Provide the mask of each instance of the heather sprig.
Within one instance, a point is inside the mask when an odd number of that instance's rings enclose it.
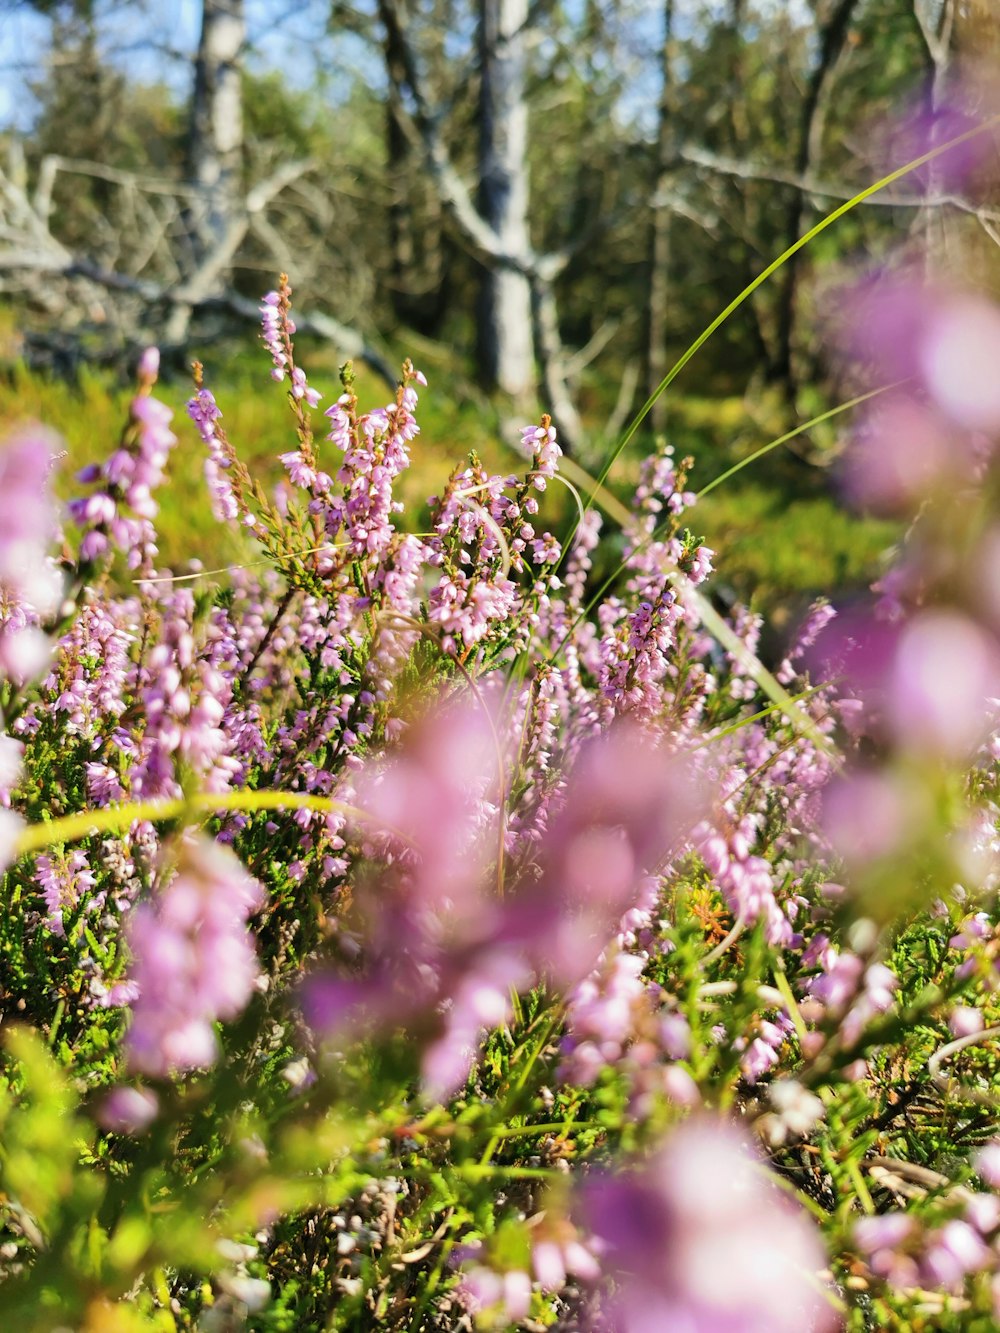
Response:
[[[83,529],[78,588],[62,607],[47,489],[52,444],[33,434],[0,448],[0,560],[5,636],[26,634],[42,668],[35,680],[15,651],[0,656],[9,726],[0,738],[0,1005],[19,1022],[0,1079],[0,1308],[24,1323],[51,1309],[66,1326],[219,1327],[232,1315],[254,1329],[508,1327],[817,1329],[920,1317],[928,1302],[943,1329],[1000,1309],[995,1030],[999,1025],[997,605],[978,573],[995,565],[995,403],[962,339],[990,342],[997,322],[977,299],[889,288],[891,323],[906,304],[910,387],[866,402],[843,464],[847,490],[921,510],[869,607],[814,606],[769,669],[760,615],[711,600],[716,553],[689,527],[691,461],[662,446],[643,461],[631,506],[600,484],[572,532],[560,529],[552,479],[582,480],[547,415],[522,429],[523,469],[493,475],[476,455],[455,467],[419,533],[400,497],[426,381],[407,361],[392,401],[366,411],[348,365],[322,441],[309,416],[320,400],[295,359],[288,278],[262,302],[263,344],[291,402],[294,439],[275,449],[289,479],[273,500],[249,474],[198,369],[189,414],[206,452],[206,484],[217,521],[244,527],[261,554],[225,581],[155,573],[155,500],[174,435],[152,395],[155,359],[145,356],[124,439],[71,511]],[[925,450],[933,493],[897,484],[900,421],[964,431],[960,488],[942,491],[940,451]],[[138,592],[118,593],[104,571],[114,545],[138,574]],[[620,528],[619,562],[603,587],[592,573]]]

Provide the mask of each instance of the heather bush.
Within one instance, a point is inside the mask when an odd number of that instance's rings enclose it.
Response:
[[[760,660],[761,616],[712,601],[713,553],[699,536],[691,462],[664,445],[644,460],[628,507],[596,481],[587,500],[569,480],[550,418],[525,426],[519,470],[492,474],[475,454],[454,469],[418,526],[398,500],[428,384],[408,361],[392,402],[365,409],[346,365],[338,400],[325,406],[297,359],[288,279],[262,302],[263,344],[289,411],[282,484],[265,489],[246,464],[200,366],[184,423],[157,399],[157,354],[146,352],[119,444],[83,471],[64,515],[49,498],[60,442],[36,427],[0,447],[0,827],[3,1060],[0,1082],[0,1304],[7,1327],[91,1330],[535,1329],[656,1330],[990,1329],[1000,1317],[1000,1140],[995,1139],[1000,919],[997,909],[1000,655],[998,480],[1000,314],[982,298],[894,276],[857,289],[851,363],[872,375],[843,457],[843,492],[908,531],[870,598],[845,608],[817,601],[768,671]],[[200,450],[215,522],[252,540],[255,557],[229,570],[172,576],[158,564],[157,503],[179,441]]]

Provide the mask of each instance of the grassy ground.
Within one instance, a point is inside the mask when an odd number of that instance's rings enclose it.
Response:
[[[718,488],[697,509],[691,519],[717,551],[731,589],[782,617],[820,590],[849,589],[869,582],[896,534],[893,525],[854,516],[840,508],[822,470],[796,465],[776,452]],[[132,388],[109,373],[85,368],[73,384],[34,374],[15,362],[0,373],[0,432],[28,420],[41,420],[63,435],[68,453],[60,468],[59,488],[64,498],[74,493],[74,472],[86,462],[106,457],[118,438]],[[490,469],[509,469],[515,457],[501,439],[502,420],[471,386],[459,383],[442,367],[425,364],[431,387],[423,394],[419,413],[422,429],[402,491],[411,524],[421,524],[424,501],[439,488],[452,466],[474,448]],[[179,570],[194,556],[211,568],[252,559],[254,549],[237,534],[222,531],[212,518],[202,480],[203,448],[183,409],[191,384],[181,375],[165,378],[157,392],[175,410],[179,443],[171,461],[169,485],[161,492],[161,564]],[[229,437],[267,487],[283,474],[276,455],[295,446],[292,420],[283,389],[269,382],[265,360],[257,348],[214,346],[203,349],[207,385],[216,393]],[[781,431],[776,417],[758,404],[752,410],[741,400],[673,397],[669,435],[679,455],[692,454],[697,461],[691,484],[697,489]],[[637,437],[612,472],[612,486],[626,499],[637,479],[640,459],[649,442]],[[324,348],[304,357],[326,404],[339,392],[334,357]],[[386,387],[363,368],[358,374],[358,392],[364,407],[386,401]],[[560,487],[548,495],[546,521],[555,527],[571,501]],[[600,449],[582,460],[596,471]]]

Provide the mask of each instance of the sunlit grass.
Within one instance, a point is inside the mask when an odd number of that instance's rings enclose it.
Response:
[[[808,596],[822,589],[850,588],[871,581],[883,552],[898,535],[893,524],[860,518],[843,510],[821,469],[791,475],[780,450],[732,478],[698,504],[691,518],[724,563],[728,585],[763,607]],[[74,384],[15,365],[0,380],[0,429],[42,419],[63,437],[68,456],[60,463],[58,489],[64,500],[76,492],[75,473],[83,464],[106,457],[117,441],[133,389],[109,371],[84,368]],[[167,376],[156,391],[174,411],[179,443],[170,461],[167,484],[159,494],[161,566],[181,570],[195,557],[211,568],[254,559],[253,543],[213,521],[202,477],[203,447],[184,410],[191,386],[182,375]],[[464,395],[455,397],[432,374],[418,411],[423,431],[413,445],[411,467],[401,480],[407,521],[420,526],[427,497],[439,491],[451,469],[474,449],[492,471],[513,467],[514,455],[499,437],[499,414]],[[294,446],[293,421],[281,386],[271,384],[259,349],[249,346],[230,349],[224,357],[204,349],[208,384],[220,401],[226,433],[268,490],[284,475],[277,454]],[[670,436],[678,454],[696,457],[691,486],[697,490],[765,443],[775,415],[768,400],[749,405],[743,398],[672,397]],[[311,381],[323,392],[325,405],[339,392],[335,359],[328,349],[306,349]],[[640,434],[635,447],[619,459],[610,483],[625,500],[638,479],[640,460],[651,442]],[[569,522],[575,501],[557,487],[545,499],[544,521],[558,531]],[[387,388],[371,371],[358,369],[358,392],[364,407],[386,401]],[[321,440],[326,421],[316,412],[316,431]]]

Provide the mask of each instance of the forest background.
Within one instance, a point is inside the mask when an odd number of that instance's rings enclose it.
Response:
[[[117,434],[138,349],[155,342],[165,351],[164,396],[178,411],[190,393],[190,361],[204,361],[227,409],[229,433],[266,485],[279,480],[272,450],[283,402],[256,387],[258,300],[287,271],[314,385],[334,397],[338,365],[349,356],[359,364],[361,401],[376,402],[401,355],[413,355],[431,381],[407,497],[414,509],[471,447],[499,468],[518,425],[550,410],[574,459],[594,473],[674,362],[722,308],[826,213],[945,133],[955,89],[967,97],[1000,54],[1000,8],[991,0],[387,0],[286,5],[270,0],[188,0],[172,5],[110,0],[6,0],[0,17],[0,424],[41,416],[64,434],[71,456],[61,473],[68,494],[75,465],[107,449]],[[837,337],[838,289],[910,236],[926,262],[992,292],[999,276],[1000,204],[991,185],[951,192],[946,172],[907,178],[850,212],[766,280],[653,408],[610,480],[625,495],[657,433],[694,458],[696,489],[850,395],[828,354]],[[841,417],[797,434],[699,505],[699,529],[719,554],[732,592],[766,608],[779,629],[816,592],[869,583],[897,530],[889,523],[846,513],[837,502],[836,463]],[[192,442],[178,452],[160,526],[163,563],[180,570],[192,556],[214,566],[251,558],[235,536],[223,550],[200,481],[201,455]]]

